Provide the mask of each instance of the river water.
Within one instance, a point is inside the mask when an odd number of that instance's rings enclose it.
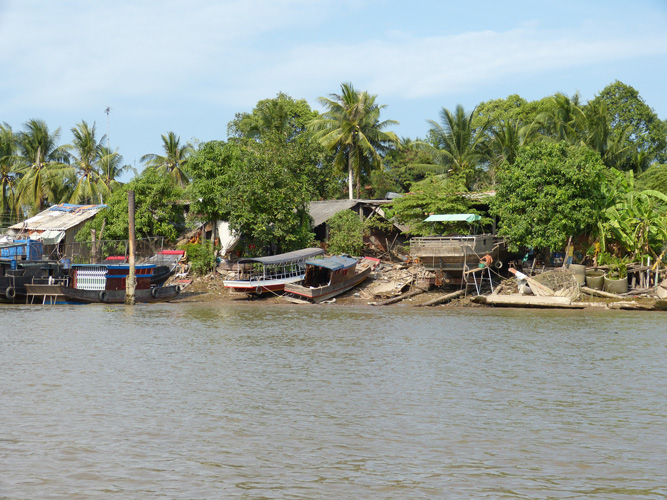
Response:
[[[78,306],[1,306],[0,316],[0,499],[333,499],[465,499],[471,498],[580,499],[667,498],[667,328],[664,313],[369,307],[174,303],[132,307]]]

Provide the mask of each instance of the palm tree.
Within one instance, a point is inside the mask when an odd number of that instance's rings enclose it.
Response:
[[[362,171],[374,168],[382,168],[382,155],[400,141],[394,132],[384,132],[385,127],[399,123],[393,120],[380,121],[380,113],[386,106],[375,103],[377,96],[355,90],[351,83],[342,83],[340,94],[331,94],[329,98],[321,97],[318,102],[328,110],[308,124],[308,128],[315,132],[314,136],[325,148],[334,153],[334,165],[341,170],[348,169],[348,179],[349,198],[353,199],[353,185],[356,178],[356,197],[360,197],[360,190]]]
[[[430,120],[431,128],[429,132],[431,151],[436,161],[444,166],[448,167],[450,176],[459,176],[469,190],[478,167],[486,161],[486,156],[484,152],[484,143],[486,136],[487,125],[475,128],[473,124],[475,109],[468,115],[461,105],[457,105],[454,113],[443,107],[440,113],[441,123]]]
[[[584,113],[580,103],[580,97],[577,92],[571,99],[566,94],[558,93],[551,98],[552,105],[551,109],[538,115],[537,120],[542,123],[545,129],[545,136],[550,139],[558,141],[566,141],[574,145],[581,143],[581,127],[585,120]]]
[[[70,203],[93,203],[100,202],[103,196],[109,195],[109,190],[102,180],[100,165],[102,158],[102,144],[105,138],[103,136],[98,142],[96,138],[96,125],[89,126],[85,120],[71,129],[73,139],[72,143],[64,146],[71,158],[70,162],[72,166],[64,171],[76,179],[72,193],[69,200]]]
[[[17,155],[18,147],[18,139],[9,125],[5,123],[0,125],[0,216],[11,218],[12,214],[16,215],[17,211],[15,200],[15,194],[16,188],[19,178],[19,159]]]
[[[184,171],[188,161],[189,157],[193,154],[194,150],[192,146],[188,144],[184,146],[180,146],[180,138],[170,131],[166,136],[162,134],[163,148],[166,155],[148,154],[141,157],[140,161],[145,163],[150,168],[154,168],[161,172],[168,174],[181,186],[188,184],[189,180]]]
[[[112,191],[122,183],[118,180],[123,174],[131,172],[136,175],[136,169],[129,164],[123,165],[123,156],[115,152],[113,152],[105,146],[100,146],[101,156],[99,162],[100,174],[102,182],[106,185],[109,191]]]
[[[521,123],[510,120],[506,121],[501,119],[496,126],[489,129],[490,136],[488,144],[489,154],[492,163],[501,164],[506,161],[512,165],[515,161],[518,151],[522,144],[521,129]]]
[[[18,202],[22,205],[31,205],[36,211],[41,211],[47,202],[59,202],[54,197],[54,184],[59,181],[57,174],[67,160],[67,153],[56,144],[60,136],[60,127],[51,134],[45,122],[41,120],[31,119],[25,125],[25,131],[19,133],[19,150],[25,166],[25,173],[21,180],[18,191]]]

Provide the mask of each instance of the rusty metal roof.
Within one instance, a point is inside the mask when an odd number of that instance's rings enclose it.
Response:
[[[82,223],[96,215],[97,213],[106,207],[106,205],[75,205],[63,203],[48,208],[48,209],[20,223],[16,224],[8,228],[17,231],[43,231],[48,230],[65,231]]]

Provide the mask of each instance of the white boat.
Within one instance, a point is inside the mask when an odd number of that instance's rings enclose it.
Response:
[[[261,294],[267,292],[278,292],[283,291],[286,284],[294,283],[304,279],[306,268],[305,261],[315,256],[325,254],[321,248],[308,248],[272,256],[240,259],[236,264],[236,278],[223,281],[224,286],[235,292],[241,292],[249,294]]]

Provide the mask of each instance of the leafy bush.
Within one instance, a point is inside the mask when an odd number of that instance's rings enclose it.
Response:
[[[198,275],[205,275],[215,267],[216,261],[216,250],[210,241],[207,241],[200,244],[194,243],[185,245],[184,249],[186,252],[187,258],[191,265],[191,270]]]
[[[363,248],[364,225],[357,214],[349,210],[344,210],[334,215],[329,221],[329,237],[328,248],[330,253],[335,254],[341,254],[360,255]]]

